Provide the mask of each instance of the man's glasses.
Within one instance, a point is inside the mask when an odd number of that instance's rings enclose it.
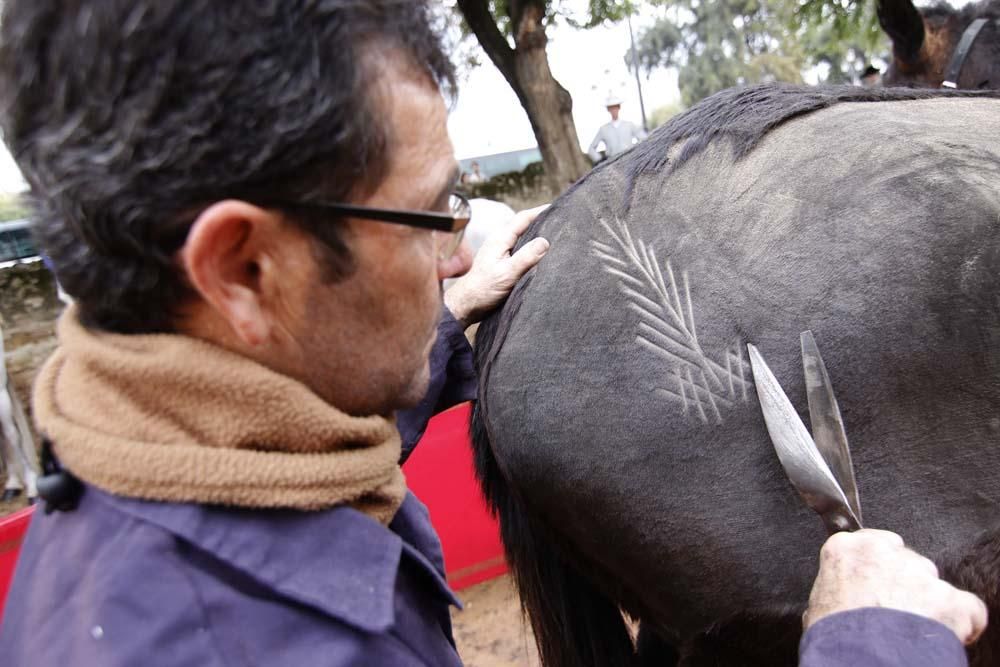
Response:
[[[444,260],[450,258],[461,244],[465,229],[471,218],[472,210],[468,198],[458,193],[452,193],[449,197],[449,213],[427,212],[377,208],[337,203],[311,202],[300,202],[292,204],[277,203],[280,208],[301,209],[403,225],[442,232],[448,235],[439,251],[439,259]]]

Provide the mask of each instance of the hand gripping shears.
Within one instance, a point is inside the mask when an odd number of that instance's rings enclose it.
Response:
[[[830,534],[862,529],[860,504],[850,451],[840,411],[824,364],[810,330],[800,336],[812,432],[812,437],[756,347],[751,344],[747,345],[757,393],[769,435],[786,474],[808,506],[820,515]]]

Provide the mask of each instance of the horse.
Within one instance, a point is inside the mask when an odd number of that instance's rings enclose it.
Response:
[[[984,0],[957,10],[943,3],[919,11],[910,0],[878,0],[877,13],[880,25],[892,41],[892,59],[881,81],[888,86],[931,87],[946,87],[964,89],[1000,89],[1000,0]]]
[[[474,348],[480,385],[471,427],[477,474],[488,504],[498,517],[505,551],[544,664],[553,667],[647,664],[795,665],[802,616],[826,531],[790,485],[773,450],[755,393],[745,345],[757,345],[808,424],[798,334],[812,329],[828,367],[850,438],[866,525],[899,532],[911,547],[934,558],[948,579],[985,596],[995,619],[1000,619],[1000,381],[1000,93],[896,88],[812,88],[772,84],[722,91],[675,118],[634,149],[597,167],[554,202],[528,229],[519,244],[542,235],[552,243],[544,260],[521,279],[503,306],[480,324]],[[995,622],[973,656],[974,665],[1000,659],[1000,624]],[[639,652],[624,615],[639,621]]]

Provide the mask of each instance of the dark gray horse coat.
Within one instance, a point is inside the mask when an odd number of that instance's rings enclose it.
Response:
[[[551,664],[607,664],[631,659],[617,609],[621,606],[674,643],[737,611],[806,601],[826,532],[791,487],[776,458],[757,401],[744,346],[756,344],[808,424],[798,333],[813,330],[836,388],[851,443],[866,525],[898,531],[916,549],[932,556],[965,549],[1000,515],[1000,99],[904,90],[816,89],[770,86],[722,92],[677,118],[635,149],[599,167],[558,200],[521,240],[544,236],[553,244],[544,261],[521,281],[508,301],[479,331],[480,400],[474,424],[479,471],[488,498],[499,511],[506,546],[545,658]]]

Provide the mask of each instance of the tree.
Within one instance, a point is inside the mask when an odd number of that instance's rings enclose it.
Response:
[[[839,83],[851,82],[864,67],[872,50],[878,48],[880,32],[871,30],[873,12],[860,3],[854,9],[853,0],[806,0],[801,4],[796,0],[680,0],[638,38],[638,65],[648,70],[660,66],[679,67],[679,84],[684,102],[689,105],[710,94],[734,85],[767,81],[801,82],[805,71],[814,70],[821,82]],[[631,64],[630,53],[625,60]]]
[[[648,123],[650,129],[654,129],[662,125],[675,116],[683,111],[682,105],[678,102],[672,102],[658,107],[652,110],[649,116]]]
[[[658,66],[675,66],[679,68],[679,85],[684,103],[689,105],[708,95],[734,85],[774,80],[801,82],[804,54],[787,27],[794,4],[792,0],[681,0],[652,26],[640,35],[637,47],[639,65],[648,70]]]
[[[801,41],[811,64],[829,66],[823,82],[832,83],[854,83],[867,65],[876,57],[883,58],[888,52],[889,43],[885,34],[880,28],[875,10],[876,3],[857,0],[804,0],[795,13],[795,19],[800,27]]]
[[[587,19],[580,21],[562,12],[561,0],[456,0],[456,5],[469,31],[474,34],[484,51],[506,80],[517,96],[528,117],[542,155],[548,181],[556,194],[589,170],[590,166],[582,153],[572,114],[572,99],[570,94],[553,76],[548,64],[546,27],[560,14],[575,27],[590,28],[607,21],[621,20],[632,8],[632,3],[612,0],[589,0]]]
[[[876,13],[876,3],[865,0],[803,0],[795,12],[795,21],[807,29],[823,27],[830,37],[830,41],[853,44],[869,51],[886,48],[886,38],[880,27]]]
[[[29,217],[29,210],[20,194],[0,193],[0,222],[19,219],[24,219]]]

